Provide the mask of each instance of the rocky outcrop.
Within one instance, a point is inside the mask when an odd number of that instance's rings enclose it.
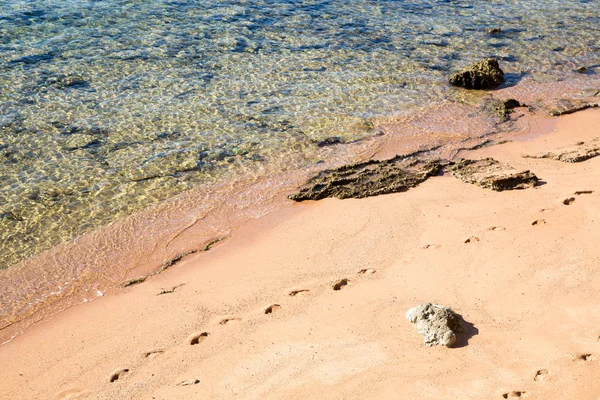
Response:
[[[591,108],[595,108],[600,106],[599,103],[581,101],[561,100],[554,107],[547,112],[552,116],[557,116],[566,115]]]
[[[600,155],[600,140],[596,138],[589,143],[580,142],[573,146],[563,148],[553,152],[549,152],[536,155],[524,155],[523,158],[549,159],[569,163],[573,163],[582,162],[598,156]]]
[[[474,160],[462,159],[453,165],[450,169],[451,174],[465,182],[475,184],[482,187],[498,191],[529,188],[535,186],[539,180],[536,175],[527,170],[519,171],[510,166],[491,158],[487,158],[479,160]]]
[[[297,201],[310,200],[317,200],[329,197],[335,197],[340,199],[351,198],[361,198],[378,195],[405,191],[440,173],[444,163],[439,161],[428,161],[409,159],[399,156],[391,159],[382,161],[374,160],[340,167],[336,169],[323,171],[309,180],[296,194],[290,196],[290,199]]]
[[[497,60],[492,58],[488,58],[466,68],[456,74],[449,80],[450,84],[470,89],[491,89],[498,86],[504,82],[504,73],[500,68]]]
[[[448,347],[452,347],[457,341],[457,334],[462,333],[463,329],[461,322],[462,318],[449,308],[430,303],[427,303],[408,310],[406,314],[406,319],[410,322],[416,325],[418,333],[424,336],[424,342],[426,346],[432,346],[439,345]]]

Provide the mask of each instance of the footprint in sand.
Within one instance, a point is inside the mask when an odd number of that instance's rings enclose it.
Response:
[[[272,304],[264,310],[264,314],[271,314],[276,311],[282,308],[281,307],[279,304]]]
[[[533,226],[546,224],[546,221],[543,219],[539,219],[534,221],[530,224],[532,225],[533,225]]]
[[[543,381],[547,380],[549,373],[548,369],[541,369],[537,371],[535,377],[534,376],[534,381]]]
[[[348,285],[348,279],[342,279],[333,285],[333,290],[338,291]]]
[[[478,237],[472,236],[468,238],[463,242],[466,244],[475,242],[479,242],[481,240]]]
[[[238,322],[241,321],[241,318],[233,317],[231,318],[225,318],[218,323],[221,325],[226,325],[234,322]]]
[[[152,359],[164,353],[164,350],[162,349],[156,349],[158,350],[153,350],[145,352],[144,354],[144,358],[147,358]]]
[[[424,246],[423,245],[423,249],[437,249],[441,247],[441,245],[435,244],[428,244]]]
[[[293,297],[303,295],[308,293],[310,291],[306,289],[300,289],[298,290],[294,290],[289,293],[290,294],[288,295]]]
[[[499,226],[493,226],[488,229],[491,231],[502,231],[506,229],[506,228]]]
[[[128,375],[130,370],[127,368],[122,368],[124,369],[119,369],[113,372],[110,376],[109,380],[111,383],[124,378],[124,377]]]
[[[596,357],[594,354],[588,353],[582,353],[578,354],[573,354],[571,355],[571,359],[575,361],[581,361],[586,362],[593,361],[597,358]]]
[[[358,271],[358,274],[373,274],[377,271],[375,269],[371,268],[365,268]]]
[[[200,380],[198,379],[193,379],[189,380],[183,381],[178,384],[178,386],[184,386],[195,385],[200,383]]]
[[[566,198],[561,201],[563,205],[568,205],[572,204],[575,200],[575,198],[573,197],[569,197],[567,198]]]
[[[201,332],[203,333],[198,333],[194,334],[189,337],[188,342],[191,345],[197,345],[201,343],[209,336],[209,332]]]
[[[511,398],[518,398],[525,397],[526,393],[525,391],[510,391],[512,392],[505,393],[501,396],[506,399]]]

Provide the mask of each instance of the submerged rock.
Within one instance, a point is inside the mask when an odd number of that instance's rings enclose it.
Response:
[[[511,114],[513,109],[520,107],[526,107],[527,105],[516,100],[511,98],[511,99],[500,100],[492,99],[485,101],[481,110],[489,114],[495,115],[505,120]]]
[[[52,86],[60,89],[71,88],[85,88],[89,87],[89,81],[79,76],[67,74],[56,74],[44,78],[40,83],[41,85],[46,86]]]
[[[93,137],[83,134],[72,134],[65,139],[63,143],[63,147],[67,150],[71,151],[81,149],[87,149],[99,146],[103,143],[101,141]]]
[[[320,141],[316,141],[317,146],[319,147],[332,146],[330,145],[342,144],[342,138],[338,136],[334,136],[336,137],[329,137],[324,139]]]
[[[132,181],[140,181],[174,175],[174,174],[199,170],[204,164],[205,153],[203,149],[199,148],[192,148],[190,149],[178,149],[161,152],[150,157],[136,167],[127,169],[121,172]]]
[[[405,191],[420,184],[432,176],[439,174],[443,166],[441,161],[408,160],[399,156],[391,159],[382,161],[374,160],[340,167],[336,169],[323,171],[309,180],[296,194],[290,196],[289,198],[296,201],[317,200],[329,197],[335,197],[340,199],[351,198],[360,198]]]
[[[450,169],[451,174],[456,177],[465,182],[475,184],[482,187],[498,191],[529,188],[535,186],[539,180],[536,175],[527,170],[519,171],[508,165],[502,163],[492,158],[487,158],[479,160],[474,160],[462,159],[452,166]]]
[[[504,118],[508,117],[514,108],[522,107],[526,107],[526,105],[514,99],[505,99],[507,100],[502,100],[496,105],[495,110],[496,114]]]
[[[598,138],[596,138],[590,143],[580,142],[574,146],[566,147],[554,152],[549,152],[536,155],[524,155],[523,158],[550,159],[563,162],[572,163],[582,162],[600,155],[600,143]]]
[[[464,330],[461,324],[462,318],[449,308],[430,303],[427,303],[408,310],[406,314],[406,319],[410,322],[416,325],[418,333],[424,336],[424,342],[426,346],[430,346],[439,345],[448,347],[452,347],[457,341],[457,335]]]
[[[449,80],[450,84],[470,89],[489,89],[497,87],[504,82],[504,73],[500,68],[497,60],[492,58],[488,58],[466,68],[456,74]]]
[[[501,28],[495,27],[497,28],[491,28],[486,32],[491,35],[498,34],[502,33],[502,32]]]

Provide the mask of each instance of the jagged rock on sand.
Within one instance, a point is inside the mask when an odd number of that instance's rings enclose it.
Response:
[[[570,163],[575,163],[585,161],[600,155],[600,144],[597,138],[591,142],[593,143],[584,143],[582,142],[570,147],[566,147],[554,152],[549,152],[536,155],[524,155],[523,158],[550,159]]]
[[[360,198],[405,191],[440,173],[444,163],[440,161],[425,161],[417,159],[409,159],[399,156],[391,159],[382,161],[374,160],[340,167],[336,169],[323,171],[309,180],[297,193],[290,196],[289,198],[296,201],[311,200],[317,200],[329,197],[334,197],[342,199],[349,198]]]
[[[487,158],[479,160],[462,159],[455,163],[450,169],[451,174],[456,177],[465,182],[475,184],[479,186],[497,191],[520,189],[524,189],[536,186],[539,180],[536,175],[528,170],[519,171],[509,165],[501,163],[493,158]]]
[[[487,158],[479,160],[462,159],[453,165],[450,169],[451,174],[465,182],[475,184],[482,187],[498,191],[529,188],[535,186],[539,180],[536,175],[527,170],[519,171],[509,165],[501,163],[493,158]]]
[[[599,106],[599,103],[589,102],[581,100],[575,100],[561,99],[556,102],[548,112],[552,116],[557,116],[566,115],[591,108],[595,108]]]
[[[504,82],[504,72],[500,69],[497,59],[489,58],[483,60],[464,69],[449,79],[450,84],[470,89],[489,89],[497,87]]]
[[[439,345],[448,347],[452,347],[457,341],[457,334],[462,333],[463,329],[461,322],[462,318],[449,308],[430,303],[427,303],[408,310],[406,314],[406,319],[410,322],[416,325],[417,331],[424,336],[424,341],[425,345],[430,346]]]

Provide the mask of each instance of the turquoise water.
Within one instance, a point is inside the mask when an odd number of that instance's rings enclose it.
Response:
[[[595,68],[600,62],[600,17],[598,1],[267,1],[0,1],[0,268],[7,268],[50,247],[187,190],[241,175],[260,174],[265,164],[287,171],[312,165],[326,154],[316,143],[331,136],[345,142],[376,135],[373,122],[376,117],[405,114],[443,100],[461,101],[461,92],[449,87],[446,80],[453,71],[489,55],[499,58],[511,86],[525,79],[548,83],[580,76],[574,69],[587,64],[589,79],[595,79]],[[486,31],[501,26],[502,34],[490,35]]]

